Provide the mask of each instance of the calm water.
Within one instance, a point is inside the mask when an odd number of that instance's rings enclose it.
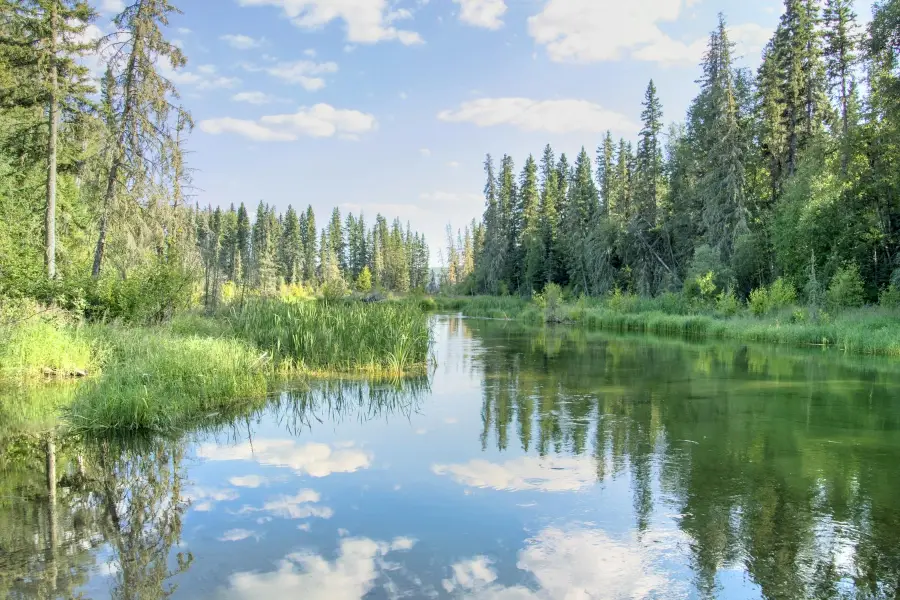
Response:
[[[0,598],[80,597],[257,599],[464,598],[503,600],[566,600],[604,598],[898,598],[900,588],[900,363],[845,358],[833,353],[619,338],[560,330],[543,332],[501,323],[438,317],[435,322],[437,366],[431,378],[397,387],[334,383],[283,395],[264,413],[180,440],[100,443],[68,439],[24,440],[7,444],[0,460]],[[55,477],[47,479],[47,453],[54,455]]]

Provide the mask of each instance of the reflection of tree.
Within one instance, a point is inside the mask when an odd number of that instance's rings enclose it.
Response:
[[[182,516],[188,506],[180,493],[184,475],[181,464],[183,449],[179,443],[162,440],[146,440],[139,443],[99,442],[91,447],[93,462],[88,477],[97,502],[104,515],[102,526],[104,537],[112,549],[111,570],[114,574],[113,597],[142,600],[169,597],[176,587],[170,580],[190,566],[192,555],[179,552],[175,555],[175,568],[170,570],[170,554],[180,541]]]
[[[849,360],[834,354],[806,353],[767,348],[629,340],[568,330],[526,330],[472,321],[464,323],[483,338],[483,444],[506,450],[516,434],[524,451],[595,456],[598,481],[628,473],[631,479],[638,530],[648,527],[655,503],[667,503],[680,516],[680,527],[693,538],[692,552],[698,589],[704,597],[716,595],[716,573],[725,566],[742,563],[767,598],[835,598],[852,583],[857,598],[900,598],[900,503],[896,502],[897,450],[900,410],[895,401],[898,366]]]

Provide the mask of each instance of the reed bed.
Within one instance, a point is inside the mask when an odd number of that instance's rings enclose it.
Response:
[[[87,375],[96,365],[94,349],[82,327],[57,319],[34,317],[0,326],[0,380],[31,379],[44,377],[61,378]]]
[[[280,369],[286,368],[308,374],[347,373],[362,372],[374,375],[400,376],[424,370],[427,362],[431,338],[427,315],[419,307],[403,303],[390,302],[371,304],[349,303],[259,301],[246,305],[243,310],[233,312],[229,320],[235,335],[270,353]]]

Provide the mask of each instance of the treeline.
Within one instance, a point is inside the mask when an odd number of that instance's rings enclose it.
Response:
[[[282,285],[323,286],[328,294],[343,295],[352,287],[361,293],[377,289],[404,292],[423,290],[430,283],[429,252],[424,235],[412,231],[407,222],[405,231],[398,218],[389,226],[385,217],[378,214],[372,227],[368,228],[362,213],[357,217],[350,212],[343,221],[338,207],[334,209],[326,226],[318,231],[313,207],[309,206],[299,214],[290,205],[282,216],[272,207],[260,202],[252,224],[243,202],[237,210],[232,206],[227,210],[207,208],[197,214],[197,243],[203,263],[205,304],[213,306],[219,302],[228,283],[234,284],[232,289],[244,295],[248,290],[265,295],[275,295]]]
[[[443,284],[463,293],[533,293],[552,281],[577,293],[600,295],[616,288],[649,296],[696,287],[702,279],[741,297],[780,278],[813,295],[836,275],[862,280],[868,301],[892,285],[900,287],[900,132],[900,73],[897,60],[900,47],[900,0],[877,2],[869,30],[861,32],[848,0],[785,0],[785,10],[755,74],[735,66],[734,48],[723,16],[710,37],[699,82],[700,89],[683,123],[671,125],[664,133],[663,110],[652,80],[646,91],[637,145],[605,135],[593,157],[583,148],[573,163],[548,145],[538,159],[530,155],[518,175],[511,156],[503,156],[498,168],[490,154],[486,160],[485,210],[482,218],[454,236],[449,231]]]
[[[170,17],[179,12],[170,0],[128,0],[105,36],[95,24],[97,13],[85,0],[0,0],[0,297],[28,297],[84,311],[87,315],[131,319],[157,319],[190,302],[200,284],[208,302],[214,303],[228,280],[239,284],[242,293],[271,293],[283,282],[319,286],[328,283],[337,294],[354,285],[402,291],[426,286],[428,251],[423,237],[379,216],[370,230],[361,216],[342,220],[338,210],[320,233],[311,209],[279,215],[271,207],[262,206],[252,224],[246,210],[198,210],[192,197],[193,185],[184,147],[194,124],[167,72],[185,67],[186,57],[166,36]]]

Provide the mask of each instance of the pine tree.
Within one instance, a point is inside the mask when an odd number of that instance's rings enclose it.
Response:
[[[174,124],[190,123],[189,113],[172,102],[179,97],[172,82],[157,72],[161,61],[168,61],[174,69],[185,66],[186,60],[180,49],[164,38],[162,29],[168,22],[169,14],[178,11],[168,0],[135,0],[114,19],[115,26],[126,34],[108,63],[104,83],[104,91],[111,136],[111,153],[105,189],[101,206],[99,232],[94,254],[92,273],[94,279],[99,278],[104,258],[111,219],[121,191],[135,198],[141,197],[153,169],[168,163],[158,157],[164,153],[172,154],[182,152],[175,142]]]
[[[499,224],[501,237],[505,246],[501,271],[501,278],[507,290],[517,289],[521,271],[521,222],[522,218],[516,181],[514,162],[511,156],[504,154],[498,179],[498,204],[500,217]]]
[[[290,284],[297,284],[302,277],[301,268],[301,258],[300,254],[302,246],[301,241],[299,220],[296,212],[290,204],[284,216],[284,224],[281,238],[280,251],[280,271],[286,282]]]
[[[645,228],[655,227],[663,172],[662,144],[660,137],[662,126],[662,109],[654,82],[651,80],[646,91],[642,115],[643,127],[641,131],[636,158],[636,214],[641,220]]]
[[[522,277],[519,286],[520,291],[530,295],[533,291],[542,289],[542,282],[545,271],[544,259],[545,255],[540,206],[540,193],[538,187],[538,168],[533,156],[529,155],[520,178],[519,188],[522,217],[522,252],[523,256]]]
[[[856,84],[854,72],[857,61],[858,36],[856,17],[852,9],[852,0],[825,0],[823,19],[824,56],[829,90],[838,107],[841,137],[841,162],[842,172],[846,174],[850,154],[849,139],[852,112],[856,101]]]
[[[339,270],[343,274],[347,272],[347,267],[346,242],[339,207],[334,207],[328,229],[328,240],[331,245],[331,249],[336,259]]]
[[[558,176],[555,163],[555,156],[549,144],[545,147],[540,166],[541,176],[541,193],[540,206],[541,226],[543,238],[543,246],[545,254],[543,258],[544,271],[542,275],[542,283],[558,282],[562,266],[561,260],[564,250],[560,245],[559,232],[558,195],[559,191]]]
[[[235,267],[235,279],[246,283],[249,279],[251,260],[250,256],[251,250],[251,226],[245,204],[241,203],[238,209],[237,218],[236,234],[237,256],[237,263]]]
[[[305,212],[306,216],[306,221],[305,234],[301,237],[305,255],[303,260],[304,270],[304,281],[309,285],[314,285],[317,280],[317,269],[316,265],[317,245],[317,228],[315,214],[310,204]]]
[[[612,206],[616,172],[614,160],[615,148],[611,132],[607,131],[606,135],[602,144],[597,151],[597,181],[599,188],[599,192],[601,207],[603,214],[608,215],[614,212]]]
[[[495,175],[492,157],[489,153],[485,158],[484,168],[486,179],[484,190],[486,206],[483,219],[484,225],[484,239],[482,251],[477,260],[477,271],[478,287],[480,291],[492,294],[498,293],[503,268],[505,260],[506,244],[502,223],[503,219],[499,202],[499,192]]]

